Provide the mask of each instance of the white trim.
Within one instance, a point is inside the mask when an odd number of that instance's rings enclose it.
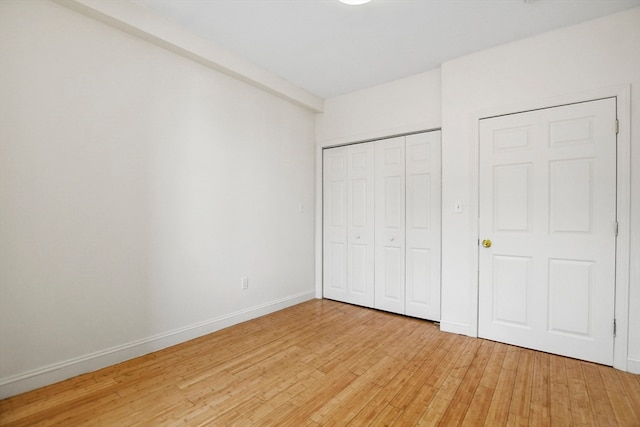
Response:
[[[483,118],[557,106],[612,97],[616,97],[617,115],[620,125],[618,137],[617,204],[619,231],[616,247],[616,288],[615,315],[617,322],[617,335],[614,341],[614,367],[624,371],[629,370],[631,361],[628,357],[629,306],[630,244],[631,160],[631,128],[630,85],[618,85],[545,99],[525,102],[507,106],[496,107],[473,113],[469,117],[472,134],[470,138],[470,210],[477,213],[479,204],[479,164],[479,120]],[[469,336],[478,337],[478,274],[472,274],[470,286],[471,292]],[[477,243],[479,238],[478,215],[470,215],[470,226],[472,241],[470,259],[470,271],[477,272],[479,251]]]
[[[323,150],[320,145],[316,145],[316,175],[315,214],[315,251],[315,292],[316,298],[323,298],[323,293],[322,285],[323,281]]]
[[[630,368],[628,362],[629,321],[630,281],[630,251],[631,245],[630,236],[631,204],[631,86],[624,86],[619,88],[616,94],[617,98],[617,118],[619,122],[619,128],[617,144],[617,207],[618,235],[616,245],[616,290],[615,313],[617,332],[614,342],[614,367],[627,372]]]
[[[636,359],[630,358],[627,361],[627,371],[634,374],[640,374],[640,359]]]
[[[53,364],[10,377],[0,379],[0,399],[2,399],[96,370],[157,351],[210,333],[310,300],[314,298],[314,292],[306,291],[269,302],[163,333]]]
[[[454,333],[461,335],[469,335],[470,329],[470,325],[465,324],[456,322],[450,322],[442,320],[440,322],[440,330],[444,332]]]
[[[428,122],[424,120],[424,122],[384,129],[362,132],[356,134],[323,140],[317,140],[316,144],[322,148],[327,148],[335,146],[346,145],[383,139],[391,138],[399,135],[435,131],[441,130],[441,127],[434,128],[430,127]]]
[[[131,2],[102,0],[53,0],[58,4],[149,42],[214,70],[220,72],[315,112],[323,112],[324,106],[323,99],[243,59],[238,56],[196,36],[182,27],[167,20],[151,9]]]

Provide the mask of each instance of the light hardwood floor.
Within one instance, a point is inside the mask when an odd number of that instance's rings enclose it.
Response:
[[[621,372],[611,368],[484,340],[441,332],[433,323],[326,300],[314,300],[158,352],[5,400],[0,401],[0,425],[124,426],[129,425],[291,426],[448,425],[492,426],[511,425],[549,425],[640,426],[640,376]]]

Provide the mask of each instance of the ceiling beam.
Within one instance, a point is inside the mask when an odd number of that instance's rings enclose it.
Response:
[[[246,60],[199,37],[176,24],[165,19],[154,11],[129,1],[87,0],[52,0],[63,6],[152,43],[207,67],[232,77],[315,112],[322,112],[324,107],[323,99]]]

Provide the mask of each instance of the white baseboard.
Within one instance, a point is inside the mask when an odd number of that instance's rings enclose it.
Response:
[[[313,299],[316,292],[312,290],[283,298],[191,325],[100,351],[78,357],[9,377],[0,379],[0,399],[2,399],[71,378],[75,376],[100,369],[184,342],[219,330],[249,320]]]
[[[627,371],[634,374],[640,374],[640,359],[627,358]]]
[[[446,332],[469,336],[469,325],[460,323],[441,320],[440,323],[440,331]]]

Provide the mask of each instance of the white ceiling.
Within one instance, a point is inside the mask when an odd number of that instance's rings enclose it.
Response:
[[[640,5],[640,0],[373,0],[364,6],[347,6],[335,0],[133,0],[139,4],[149,7],[201,37],[250,61],[306,90],[323,98],[328,98],[437,68],[445,61],[477,51]]]

